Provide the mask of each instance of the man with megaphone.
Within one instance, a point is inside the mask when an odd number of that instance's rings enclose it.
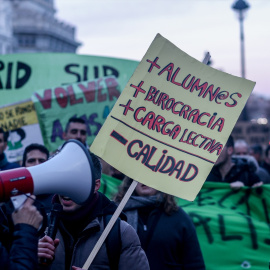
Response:
[[[87,203],[78,203],[72,200],[70,197],[63,194],[54,196],[53,201],[60,203],[63,207],[63,211],[60,215],[59,227],[54,241],[50,236],[45,236],[39,241],[38,250],[38,256],[41,262],[44,258],[51,260],[50,264],[46,266],[40,265],[41,269],[60,270],[71,269],[72,266],[82,267],[91,251],[95,246],[106,226],[105,221],[106,217],[113,215],[117,207],[115,203],[111,201],[104,195],[98,191],[100,187],[101,169],[101,164],[97,156],[91,153],[93,186],[93,195],[88,199]],[[111,246],[104,243],[94,259],[92,264],[89,269],[118,269],[123,270],[142,269],[146,270],[150,268],[145,254],[141,247],[139,239],[134,229],[129,224],[124,221],[127,218],[122,213],[119,218],[124,219],[119,221],[119,239],[114,239],[110,234],[117,231],[112,230],[108,237],[114,241]],[[110,254],[119,243],[120,242],[121,247],[118,256],[117,266],[114,259],[112,263]],[[74,173],[73,178],[77,186],[81,185],[80,178]],[[85,189],[90,188],[86,186]]]

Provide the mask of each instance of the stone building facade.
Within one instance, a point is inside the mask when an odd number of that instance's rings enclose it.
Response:
[[[0,54],[5,54],[12,53],[12,9],[11,2],[9,1],[4,0],[0,0]]]
[[[58,20],[55,16],[56,11],[54,7],[54,0],[0,0],[1,4],[4,3],[10,7],[11,12],[6,16],[11,22],[12,46],[9,52],[4,51],[1,53],[26,53],[49,52],[60,52],[75,53],[80,43],[75,40],[75,27]],[[0,21],[3,12],[0,11]],[[4,42],[0,40],[0,44]]]

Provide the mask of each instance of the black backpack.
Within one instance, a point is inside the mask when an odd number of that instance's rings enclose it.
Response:
[[[108,235],[105,241],[108,256],[109,260],[110,268],[112,270],[118,270],[119,261],[122,247],[121,235],[120,226],[121,219],[118,217],[116,221]],[[110,220],[112,216],[113,215],[106,215],[104,218],[104,228],[106,227]]]

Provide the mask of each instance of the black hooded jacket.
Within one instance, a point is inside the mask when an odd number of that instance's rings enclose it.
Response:
[[[86,261],[90,253],[94,248],[97,242],[100,238],[105,228],[106,224],[105,220],[107,215],[112,215],[115,211],[117,207],[115,203],[109,200],[106,196],[101,193],[97,194],[93,197],[89,203],[72,212],[63,212],[60,218],[59,228],[57,232],[56,236],[60,241],[55,253],[55,259],[47,269],[54,270],[71,270],[72,265],[82,267]],[[119,223],[119,230],[121,246],[119,257],[118,270],[127,270],[140,269],[149,270],[149,265],[145,253],[141,247],[139,239],[134,229],[127,223],[122,220]],[[103,243],[96,255],[89,269],[102,269],[107,270],[112,269],[108,247],[106,243]],[[125,214],[120,215],[121,219],[126,219]],[[55,201],[58,202],[58,197],[55,197]],[[115,249],[115,244],[111,246]],[[109,238],[110,234],[106,237]]]
[[[223,180],[218,167],[219,166],[214,166],[211,171],[206,180],[207,181],[213,182],[217,182],[232,183],[238,181],[242,182],[245,186],[249,186],[250,187],[254,185],[255,183],[260,182],[260,181],[259,177],[255,174],[254,169],[254,168],[249,165],[246,161],[239,159],[235,159],[234,161],[233,159],[234,165],[230,170],[225,177]]]

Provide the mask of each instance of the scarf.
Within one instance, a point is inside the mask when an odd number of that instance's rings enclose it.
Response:
[[[95,208],[99,195],[98,193],[94,193],[92,199],[91,197],[91,202],[87,203],[75,211],[73,212],[64,212],[64,211],[60,214],[60,218],[64,226],[75,239],[82,231],[87,225],[88,223],[96,217]],[[59,199],[57,195],[53,197],[52,201],[55,202],[59,203]]]
[[[154,208],[161,204],[163,200],[158,196],[154,195],[156,196],[143,197],[137,196],[131,196],[126,205],[124,209],[125,215],[126,213],[128,223],[137,231],[138,227],[138,220],[139,216],[138,213],[138,209],[152,207],[150,208]]]

